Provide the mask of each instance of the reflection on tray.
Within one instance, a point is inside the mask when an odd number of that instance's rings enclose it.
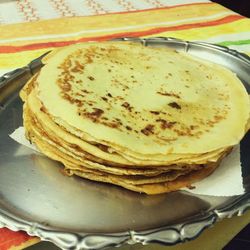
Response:
[[[140,194],[109,184],[105,184],[93,181],[85,180],[81,178],[64,176],[60,170],[61,165],[43,156],[33,155],[32,158],[38,170],[40,175],[46,177],[48,184],[51,188],[57,190],[59,186],[61,195],[66,198],[64,202],[68,201],[66,197],[71,197],[72,202],[75,202],[73,214],[75,212],[83,214],[83,219],[88,224],[93,224],[91,230],[98,231],[108,230],[109,231],[121,231],[133,228],[133,230],[146,229],[162,226],[167,224],[176,223],[176,219],[180,220],[196,214],[200,211],[205,211],[210,207],[208,203],[194,196],[190,196],[184,192],[177,192],[168,194],[148,196],[144,194]],[[100,222],[95,224],[90,222],[94,220]],[[88,212],[86,217],[86,209]],[[54,200],[55,204],[58,201]]]

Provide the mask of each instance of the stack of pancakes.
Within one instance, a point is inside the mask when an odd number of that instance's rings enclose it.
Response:
[[[44,67],[25,86],[21,92],[21,97],[24,102],[24,124],[27,138],[39,148],[42,153],[64,165],[64,172],[69,175],[75,175],[92,180],[110,183],[132,190],[149,194],[155,194],[173,191],[191,185],[212,173],[234,145],[238,144],[248,129],[249,111],[249,97],[242,83],[233,73],[222,67],[170,49],[146,47],[140,44],[123,42],[102,42],[78,44],[55,50],[43,59]]]

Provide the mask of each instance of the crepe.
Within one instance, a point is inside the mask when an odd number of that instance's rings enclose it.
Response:
[[[39,91],[38,96],[54,120],[71,132],[89,141],[93,140],[133,156],[148,155],[153,158],[170,153],[185,154],[191,154],[204,153],[230,145],[236,145],[245,132],[245,125],[249,115],[249,100],[244,87],[237,77],[228,70],[217,65],[201,61],[185,54],[163,48],[149,48],[141,45],[113,42],[107,43],[80,44],[68,47],[60,51],[50,58],[36,80],[43,83],[38,86]],[[221,136],[217,136],[226,126],[229,132]],[[53,92],[48,90],[53,86]],[[209,144],[203,141],[212,141]]]
[[[46,56],[43,62],[45,66],[26,85],[20,94],[24,102],[24,125],[27,137],[47,156],[62,163],[67,174],[74,175],[97,181],[111,183],[135,191],[153,194],[173,191],[206,177],[218,167],[220,162],[241,139],[249,128],[249,97],[241,81],[231,72],[221,66],[195,58],[189,55],[165,48],[153,48],[134,43],[120,42],[102,42],[78,44],[58,49]]]
[[[26,87],[22,93],[23,100],[26,100],[24,96],[28,88],[29,90],[29,97],[27,101],[32,111],[35,115],[38,120],[43,124],[44,128],[51,131],[47,133],[53,133],[58,138],[63,139],[70,143],[73,147],[82,149],[85,153],[86,157],[90,157],[93,159],[93,155],[97,156],[94,160],[99,162],[103,162],[105,161],[112,165],[118,165],[127,166],[136,164],[137,166],[154,165],[158,165],[176,163],[180,164],[184,162],[185,163],[197,163],[201,164],[207,162],[208,157],[211,161],[215,161],[218,159],[225,149],[223,148],[208,153],[200,154],[187,154],[183,155],[169,154],[165,156],[163,160],[158,159],[158,161],[146,160],[142,160],[134,158],[131,158],[131,161],[124,158],[113,150],[112,149],[110,154],[109,149],[105,145],[99,144],[92,145],[94,144],[87,143],[82,139],[80,139],[64,130],[54,122],[50,118],[45,109],[42,105],[40,101],[36,98],[37,94],[35,90],[33,92],[31,86],[35,83],[31,81],[28,85],[31,87],[26,86]],[[37,76],[33,78],[36,79]]]
[[[175,170],[169,171],[171,172],[158,173],[158,175],[153,175],[146,176],[142,175],[133,177],[129,176],[121,175],[117,175],[117,173],[109,174],[109,172],[95,170],[76,165],[72,160],[62,155],[58,147],[54,147],[45,141],[43,137],[35,136],[32,134],[32,130],[30,130],[29,138],[34,142],[35,142],[39,149],[51,158],[55,160],[63,162],[65,166],[64,172],[68,175],[72,175],[73,174],[93,180],[110,183],[122,186],[126,188],[134,191],[143,192],[149,194],[157,194],[172,191],[178,190],[180,186],[182,187],[184,182],[188,187],[194,180],[203,178],[212,173],[214,169],[218,166],[219,162],[218,160],[216,163],[211,163],[206,166],[200,166],[195,169],[191,170],[186,169],[181,171]],[[226,155],[229,152],[225,152]]]

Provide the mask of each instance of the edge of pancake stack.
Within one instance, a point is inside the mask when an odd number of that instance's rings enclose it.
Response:
[[[135,191],[150,194],[166,193],[188,187],[212,173],[219,165],[221,161],[243,137],[249,128],[249,97],[241,81],[230,71],[222,67],[167,48],[153,48],[134,43],[120,42],[99,42],[78,44],[54,50],[43,59],[44,67],[25,85],[20,94],[23,101],[23,119],[27,138],[38,147],[41,152],[64,165],[64,172],[68,175],[77,175],[91,180],[110,183]]]

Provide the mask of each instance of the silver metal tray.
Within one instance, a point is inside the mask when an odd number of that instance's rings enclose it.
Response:
[[[22,104],[17,94],[20,88],[41,65],[40,57],[25,67],[6,74],[0,80],[0,227],[6,227],[13,230],[25,230],[28,234],[37,236],[44,240],[50,241],[64,249],[99,249],[110,246],[119,246],[126,243],[132,244],[137,243],[147,244],[152,242],[170,245],[193,239],[199,235],[205,228],[209,227],[217,221],[236,214],[241,215],[250,205],[250,137],[249,132],[241,143],[242,170],[246,192],[243,196],[227,197],[217,197],[192,195],[187,192],[175,192],[168,194],[149,196],[132,192],[109,184],[103,184],[74,177],[66,177],[59,172],[61,165],[21,145],[10,139],[8,135],[22,124]],[[249,91],[250,84],[250,58],[245,55],[224,47],[202,43],[188,42],[171,38],[152,38],[148,39],[130,38],[123,38],[117,40],[129,40],[142,43],[146,46],[165,46],[189,53],[204,59],[219,63],[229,68],[239,76]]]

